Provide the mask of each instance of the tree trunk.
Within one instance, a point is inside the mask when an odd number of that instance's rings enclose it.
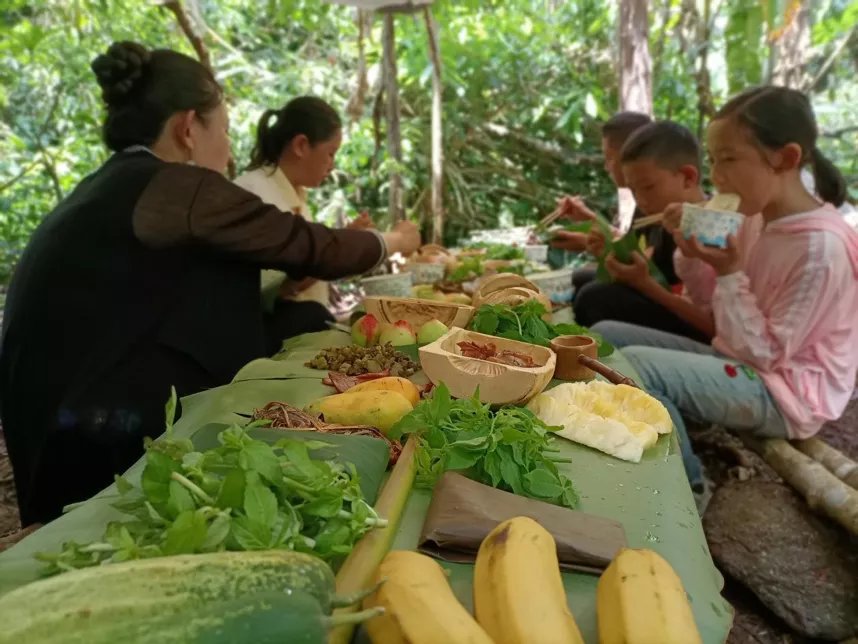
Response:
[[[760,440],[746,436],[742,436],[743,441],[762,456],[765,461],[787,482],[795,488],[806,500],[811,509],[822,513],[839,523],[853,535],[858,535],[858,491],[839,479],[821,464],[797,450],[783,439],[766,439]]]
[[[648,0],[621,0],[619,16],[619,69],[620,109],[652,114],[652,64],[648,44]],[[629,229],[634,210],[634,200],[629,190],[622,188],[618,190],[619,212],[617,223],[621,231]]]
[[[207,29],[202,19],[201,11],[195,0],[189,0],[189,7],[193,20],[183,5],[182,0],[168,0],[160,3],[173,13],[179,26],[195,51],[201,64],[205,67],[214,75],[214,70],[209,52],[203,40],[203,36]],[[227,170],[228,177],[233,180],[237,175],[235,159],[230,155]],[[194,20],[197,24],[197,28],[194,27]]]
[[[432,106],[431,129],[431,169],[432,173],[431,184],[432,238],[432,242],[436,244],[443,244],[444,213],[443,208],[443,151],[442,108],[442,71],[437,28],[437,24],[431,12],[431,8],[427,6],[424,10],[424,17],[427,30],[430,56],[432,63]]]
[[[775,34],[773,39],[777,50],[773,81],[776,84],[794,88],[801,88],[807,83],[806,74],[806,66],[811,44],[810,6],[808,2],[801,0],[792,0],[785,15],[783,27]]]
[[[389,158],[391,165],[389,183],[389,213],[392,224],[404,219],[401,170],[402,158],[399,95],[397,73],[395,32],[394,13],[384,13],[383,42],[383,70],[385,81],[384,85],[387,102],[387,141]]]
[[[804,440],[794,441],[794,446],[799,450],[824,466],[837,477],[854,488],[858,490],[858,464],[854,461],[822,440],[814,438]]]

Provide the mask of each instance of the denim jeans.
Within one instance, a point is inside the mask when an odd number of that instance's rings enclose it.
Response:
[[[638,373],[643,387],[665,405],[679,434],[686,472],[693,488],[698,489],[702,486],[702,472],[700,461],[691,448],[683,417],[702,423],[717,424],[729,429],[748,432],[765,437],[787,437],[787,431],[784,419],[760,377],[750,368],[720,355],[709,345],[661,331],[619,322],[605,321],[592,327],[622,352]]]

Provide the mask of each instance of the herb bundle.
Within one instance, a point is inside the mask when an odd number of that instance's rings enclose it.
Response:
[[[544,305],[534,299],[513,307],[506,305],[484,305],[479,308],[471,322],[471,329],[480,333],[545,346],[549,346],[551,340],[560,335],[586,335],[595,339],[598,345],[598,356],[603,357],[611,355],[615,348],[599,335],[580,325],[567,323],[553,324],[546,322],[542,317],[546,312]]]
[[[357,540],[372,528],[386,524],[364,500],[354,465],[312,459],[309,451],[329,445],[319,441],[307,441],[285,438],[272,445],[249,437],[248,428],[267,425],[269,421],[255,422],[243,427],[235,425],[218,434],[220,446],[203,452],[195,451],[190,441],[170,438],[175,399],[168,403],[168,437],[147,443],[146,460],[139,489],[121,477],[115,477],[121,498],[113,506],[129,516],[128,520],[109,522],[101,542],[82,544],[67,542],[59,553],[41,553],[36,556],[48,564],[48,573],[112,562],[152,557],[231,550],[291,549],[311,553],[329,561],[349,553]]]
[[[547,426],[528,410],[520,407],[505,407],[493,413],[489,405],[480,403],[477,392],[471,399],[453,400],[446,385],[442,383],[435,388],[433,397],[420,403],[392,428],[390,436],[395,439],[406,433],[419,442],[416,454],[418,487],[431,487],[446,470],[457,470],[482,483],[521,495],[572,508],[578,504],[578,496],[570,480],[558,471],[557,463],[569,461],[552,457],[551,432],[561,428]]]

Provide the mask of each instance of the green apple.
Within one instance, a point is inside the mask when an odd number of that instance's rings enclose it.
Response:
[[[379,344],[390,344],[395,347],[417,344],[417,339],[412,327],[406,320],[400,320],[393,324],[382,324],[381,332],[378,340]]]
[[[417,343],[421,345],[432,343],[449,331],[447,326],[436,318],[423,324],[420,328],[417,335]]]
[[[371,314],[366,314],[352,324],[351,333],[352,341],[357,345],[363,347],[372,346],[378,342],[381,331],[381,325],[375,316]]]

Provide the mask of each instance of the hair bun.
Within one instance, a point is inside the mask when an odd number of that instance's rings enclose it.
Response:
[[[150,58],[150,51],[138,43],[125,41],[113,43],[106,52],[93,60],[91,67],[102,89],[102,98],[108,106],[121,104],[126,100],[143,74],[144,69]]]

